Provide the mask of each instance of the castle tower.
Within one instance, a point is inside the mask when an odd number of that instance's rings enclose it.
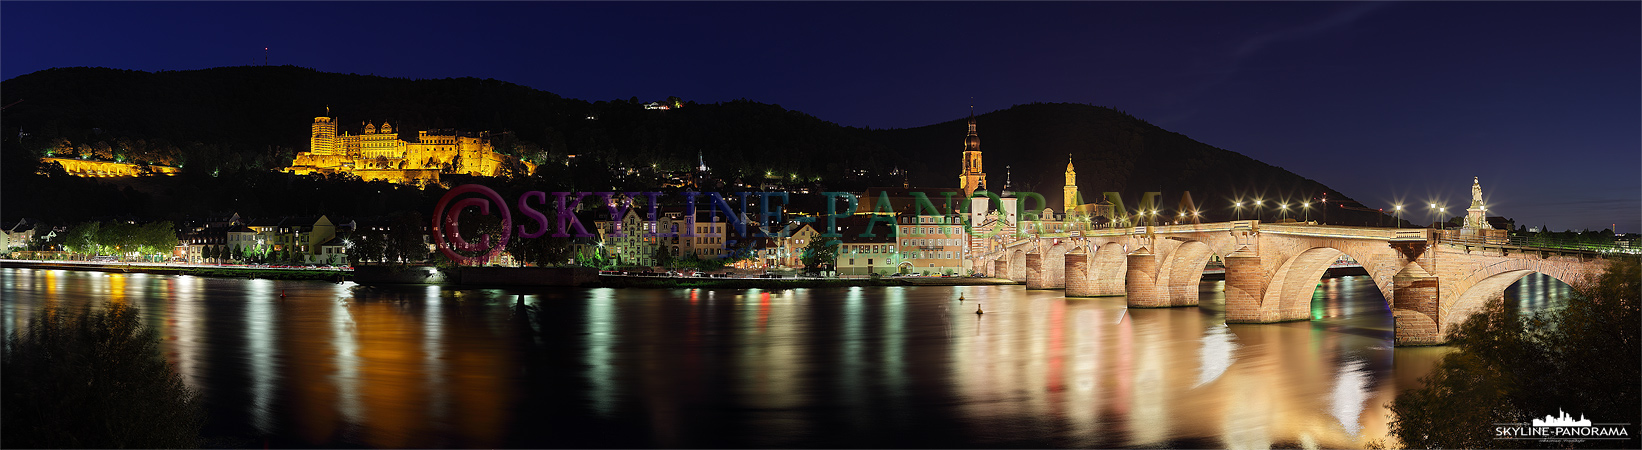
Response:
[[[336,123],[329,117],[315,117],[312,126],[312,134],[310,140],[310,152],[315,155],[331,155],[337,153],[335,148],[336,140]]]
[[[1072,161],[1071,155],[1069,155],[1068,163],[1065,173],[1065,184],[1063,188],[1063,214],[1066,219],[1071,219],[1074,215],[1075,211],[1079,205],[1078,201],[1079,199],[1076,181],[1076,175],[1074,165]]]
[[[1482,200],[1482,191],[1477,177],[1474,177],[1472,189],[1472,201],[1470,206],[1467,210],[1467,215],[1462,230],[1491,230],[1493,229],[1486,219],[1487,209]]]
[[[979,148],[979,141],[976,129],[976,122],[972,111],[968,121],[968,130],[963,153],[963,168],[960,178],[960,185],[963,190],[965,199],[969,197],[977,190],[986,190],[986,176],[983,171],[982,154]]]

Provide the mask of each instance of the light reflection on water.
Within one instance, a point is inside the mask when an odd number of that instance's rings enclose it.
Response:
[[[49,311],[135,301],[162,339],[162,350],[188,383],[206,393],[213,433],[267,440],[244,445],[418,447],[863,447],[1103,447],[1148,446],[1260,448],[1275,446],[1355,447],[1386,433],[1384,402],[1417,383],[1446,348],[1389,349],[1390,317],[1374,283],[1366,277],[1325,278],[1313,299],[1313,322],[1227,326],[1221,318],[1223,281],[1204,282],[1201,308],[1126,309],[1122,298],[1065,299],[1059,291],[1027,291],[1018,286],[741,290],[716,289],[454,290],[435,287],[386,288],[326,283],[2,269],[3,322],[8,332]],[[1505,303],[1518,311],[1565,305],[1570,289],[1548,277],[1532,275],[1506,292]],[[514,316],[519,296],[546,317],[534,322]]]

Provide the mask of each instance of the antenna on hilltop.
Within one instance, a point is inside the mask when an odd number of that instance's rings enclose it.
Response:
[[[265,57],[264,66],[267,66],[268,58],[268,52],[269,48],[267,47],[265,47]]]

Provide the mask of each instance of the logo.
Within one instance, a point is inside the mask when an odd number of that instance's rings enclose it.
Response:
[[[453,189],[446,193],[437,204],[432,217],[432,232],[436,247],[440,252],[460,264],[471,264],[484,262],[502,252],[511,236],[512,227],[511,212],[502,197],[492,189],[481,185],[467,184]],[[492,215],[492,204],[501,218],[500,236],[493,236],[487,233],[478,235],[476,240],[471,242],[463,238],[459,224],[462,214],[471,207],[479,215]],[[477,197],[457,198],[465,194],[477,194]]]
[[[1496,423],[1494,440],[1534,440],[1542,442],[1559,442],[1576,443],[1588,440],[1629,440],[1628,423],[1595,423],[1581,414],[1577,420],[1567,413],[1559,409],[1560,416],[1545,415],[1545,417],[1532,419],[1530,423]]]

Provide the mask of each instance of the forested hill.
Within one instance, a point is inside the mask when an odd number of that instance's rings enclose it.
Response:
[[[1129,210],[1142,192],[1163,192],[1162,208],[1173,210],[1183,192],[1189,192],[1203,210],[1224,214],[1234,198],[1300,201],[1327,193],[1331,202],[1350,200],[1323,184],[1241,154],[1204,144],[1110,108],[1080,104],[1032,103],[976,116],[977,128],[990,190],[1001,190],[1007,178],[1012,178],[1014,190],[1040,193],[1056,211],[1060,209],[1065,169],[1070,156],[1077,173],[1077,185],[1088,203],[1104,192],[1122,192]],[[967,130],[967,118],[910,129],[873,130],[865,133],[870,139],[893,148],[899,154],[921,163],[911,168],[914,183],[945,185],[955,183],[961,170],[960,156]]]
[[[75,145],[114,144],[118,139],[143,140],[146,146],[174,146],[187,170],[275,168],[289,163],[295,152],[306,150],[312,119],[329,111],[340,123],[339,130],[359,134],[365,122],[390,122],[404,140],[413,141],[417,130],[452,128],[464,131],[511,132],[495,140],[499,150],[542,162],[571,155],[615,165],[637,166],[655,164],[662,169],[696,166],[698,154],[719,171],[781,171],[815,177],[844,174],[851,168],[877,170],[884,148],[867,142],[846,128],[777,106],[747,101],[687,105],[671,111],[644,110],[642,103],[661,99],[636,99],[588,102],[498,80],[469,78],[420,80],[322,72],[291,66],[244,66],[185,71],[146,72],[98,68],[59,68],[27,74],[0,83],[0,104],[19,102],[3,112],[4,132],[14,138],[26,132],[22,147],[31,150],[51,145],[54,138],[65,138]]]
[[[404,140],[414,140],[417,130],[448,128],[496,132],[497,150],[541,163],[559,163],[576,154],[577,168],[537,175],[577,190],[644,189],[645,172],[622,181],[617,169],[685,170],[696,165],[698,154],[722,179],[754,181],[768,174],[786,174],[842,191],[909,181],[916,187],[957,187],[965,119],[910,129],[874,130],[845,127],[775,105],[743,100],[707,104],[682,101],[680,109],[647,111],[642,104],[663,99],[576,100],[499,80],[469,78],[420,80],[319,72],[308,68],[243,66],[184,71],[147,72],[98,68],[65,68],[44,70],[0,82],[0,135],[8,161],[24,161],[47,153],[183,165],[184,177],[281,168],[306,147],[312,119],[328,112],[340,122],[339,131],[360,133],[364,122],[391,122]],[[1163,191],[1163,208],[1172,209],[1186,190],[1217,219],[1230,217],[1224,200],[1237,196],[1300,199],[1330,192],[1331,202],[1347,199],[1321,184],[1242,155],[1203,144],[1112,109],[1078,104],[1029,104],[979,115],[977,121],[991,188],[1001,189],[1009,166],[1015,190],[1039,192],[1058,211],[1067,154],[1077,163],[1079,189],[1090,202],[1103,191],[1122,191],[1128,207],[1144,191]],[[25,180],[12,176],[5,181],[8,200],[30,189],[12,189]],[[15,201],[6,215],[38,213]],[[7,174],[28,174],[27,168],[13,168]]]

